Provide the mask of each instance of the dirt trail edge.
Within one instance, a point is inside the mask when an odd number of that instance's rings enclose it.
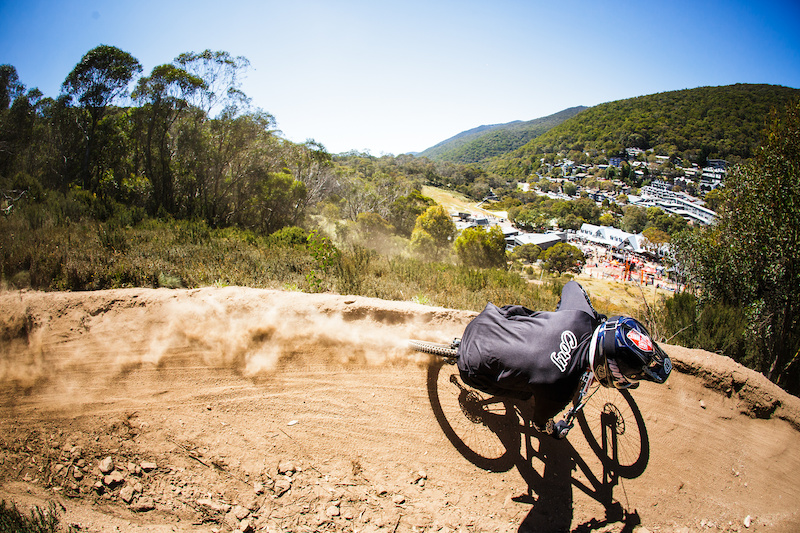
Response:
[[[529,424],[529,406],[486,398],[462,386],[451,369],[407,348],[408,338],[445,342],[460,335],[474,313],[377,299],[228,287],[191,290],[133,289],[79,293],[0,292],[0,498],[24,508],[54,500],[65,526],[73,524],[81,531],[440,531],[678,531],[800,531],[800,401],[729,358],[666,345],[677,369],[665,386],[645,384],[628,395],[599,390],[565,442],[541,437]]]

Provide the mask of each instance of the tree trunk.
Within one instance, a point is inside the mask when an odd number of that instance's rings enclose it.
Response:
[[[787,367],[787,362],[790,356],[791,317],[792,311],[791,306],[782,306],[783,315],[779,321],[776,321],[776,329],[772,343],[774,356],[767,376],[769,380],[777,384],[781,384],[781,379]]]

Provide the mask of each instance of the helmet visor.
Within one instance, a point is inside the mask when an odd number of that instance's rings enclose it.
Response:
[[[649,363],[641,368],[626,374],[630,379],[652,381],[658,383],[664,383],[671,372],[672,368],[671,360],[661,348],[654,343],[654,355]]]

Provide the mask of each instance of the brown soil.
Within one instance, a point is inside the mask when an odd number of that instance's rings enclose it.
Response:
[[[473,313],[365,298],[234,288],[179,291],[138,289],[81,293],[4,292],[0,298],[0,498],[26,508],[55,501],[64,525],[79,525],[79,531],[671,531],[800,531],[800,402],[756,374],[718,355],[667,346],[677,368],[666,386],[644,385],[627,396],[600,390],[565,442],[539,436],[530,426],[527,406],[483,399],[450,377],[453,371],[406,347],[409,337],[445,342],[460,335]],[[100,469],[107,457],[114,462],[107,474]],[[615,427],[601,432],[602,422]]]

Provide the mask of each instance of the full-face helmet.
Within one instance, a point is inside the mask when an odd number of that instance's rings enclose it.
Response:
[[[591,370],[602,386],[623,389],[638,386],[639,379],[663,384],[671,372],[672,366],[670,358],[652,339],[643,325],[631,317],[618,316],[610,318],[596,329],[592,338],[589,354]]]

